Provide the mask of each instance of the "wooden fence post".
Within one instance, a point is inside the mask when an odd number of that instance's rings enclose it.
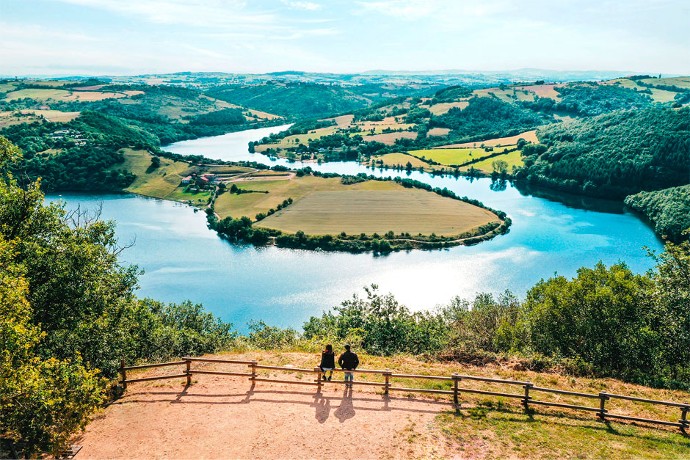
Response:
[[[526,383],[524,386],[524,398],[522,401],[525,412],[529,412],[529,400],[531,399],[529,395],[529,389],[533,387],[533,383]]]
[[[601,392],[599,393],[600,403],[600,409],[597,413],[598,418],[603,422],[606,421],[605,416],[605,415],[607,411],[605,408],[605,404],[606,402],[609,398],[606,393],[607,392]]]
[[[251,369],[251,373],[250,380],[251,380],[253,384],[256,378],[256,369],[257,361],[253,360],[250,365],[249,365]]]
[[[678,421],[682,424],[680,428],[683,433],[686,433],[686,427],[687,429],[690,425],[689,421],[687,420],[687,416],[689,409],[690,411],[690,405],[686,405],[681,408],[681,419]]]
[[[189,359],[185,359],[186,365],[186,385],[189,386],[190,386],[192,382],[191,381],[192,374],[191,371],[191,360]]]
[[[317,393],[321,393],[322,383],[322,373],[321,368],[317,366],[317,367],[314,368],[315,373],[316,371],[317,379]]]
[[[385,370],[383,374],[385,379],[384,394],[387,395],[389,394],[390,383],[390,379],[393,372],[388,369]]]
[[[454,405],[456,412],[459,412],[460,408],[459,397],[459,383],[461,379],[459,375],[455,373],[452,375],[453,383],[453,397]]]
[[[122,379],[121,384],[122,382],[123,392],[127,387],[126,376],[125,361],[123,357],[121,360],[120,367],[120,371]]]

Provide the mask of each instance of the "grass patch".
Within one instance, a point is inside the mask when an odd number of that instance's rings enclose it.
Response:
[[[535,143],[539,142],[536,134],[536,130],[530,130],[532,131],[527,131],[514,136],[504,137],[472,142],[462,143],[436,147],[437,149],[456,148],[478,148],[482,146],[489,146],[493,147],[500,146],[510,146],[512,147],[516,145],[519,139],[523,139],[529,142]]]
[[[486,159],[462,168],[463,171],[467,171],[470,167],[488,174],[493,173],[493,162],[500,160],[505,161],[508,165],[508,172],[512,171],[512,167],[520,167],[524,165],[521,153],[520,151],[515,150],[502,155]]]
[[[596,421],[589,417],[578,418],[539,414],[532,416],[490,403],[485,403],[463,411],[459,415],[449,412],[438,415],[437,421],[443,433],[456,442],[461,453],[471,457],[475,455],[491,458],[518,458],[541,459],[571,458],[594,459],[627,458],[666,459],[675,458],[687,458],[690,453],[690,441],[678,433],[656,430],[628,425],[607,425]]]
[[[188,202],[194,206],[201,207],[207,204],[211,196],[211,192],[207,190],[204,190],[196,192],[186,192],[184,187],[181,186],[174,189],[166,198],[170,200],[178,201],[183,202]]]
[[[160,158],[160,166],[154,170],[150,170],[152,155],[146,151],[128,149],[124,149],[124,153],[125,161],[123,167],[137,176],[133,183],[125,191],[142,195],[160,198],[174,199],[173,194],[180,184],[182,178],[191,173],[192,170],[189,164],[184,162],[177,162],[164,158]],[[185,201],[190,198],[184,198]]]
[[[454,148],[415,150],[408,153],[422,159],[428,159],[443,165],[460,165],[470,161],[477,160],[492,155],[496,154],[514,147],[510,146],[493,148],[493,151],[486,151],[482,148]]]
[[[393,153],[380,156],[374,158],[375,161],[381,160],[385,166],[391,167],[395,167],[399,166],[405,169],[407,162],[412,163],[411,164],[414,169],[418,169],[419,167],[428,168],[430,165],[422,160],[414,156],[403,153]]]

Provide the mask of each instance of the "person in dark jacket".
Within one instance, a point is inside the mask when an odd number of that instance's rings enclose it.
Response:
[[[355,370],[359,364],[359,360],[357,354],[350,351],[350,345],[346,343],[345,348],[345,352],[341,354],[338,360],[338,363],[343,370],[344,370],[346,387],[351,387],[353,380],[353,373],[348,371]]]
[[[331,381],[332,376],[335,365],[335,354],[332,345],[328,344],[322,352],[321,359],[320,368],[323,373],[323,380]]]

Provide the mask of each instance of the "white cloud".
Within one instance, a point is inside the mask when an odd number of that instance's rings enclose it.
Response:
[[[202,27],[235,27],[246,28],[259,25],[278,24],[278,19],[273,13],[253,12],[247,11],[246,2],[239,0],[96,0],[53,0],[61,2],[98,9],[121,14],[156,24],[172,24]]]
[[[444,22],[454,21],[456,26],[468,25],[457,22],[472,18],[481,18],[491,16],[498,13],[505,13],[514,8],[510,1],[498,0],[485,0],[481,2],[462,0],[376,0],[372,1],[365,0],[355,2],[361,9],[360,13],[376,13],[404,20],[421,20],[432,19]]]
[[[316,11],[321,9],[321,5],[313,2],[305,1],[301,1],[281,0],[282,3],[287,6],[294,9],[301,10],[312,11]]]

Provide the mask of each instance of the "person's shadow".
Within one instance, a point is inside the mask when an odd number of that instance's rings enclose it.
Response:
[[[343,395],[340,406],[335,410],[334,414],[339,420],[342,423],[351,418],[355,416],[355,411],[353,406],[352,397],[352,388],[347,386],[344,390]]]
[[[329,398],[324,398],[321,393],[316,393],[314,405],[316,409],[315,413],[315,417],[318,422],[322,424],[325,423],[329,416],[331,408]]]

